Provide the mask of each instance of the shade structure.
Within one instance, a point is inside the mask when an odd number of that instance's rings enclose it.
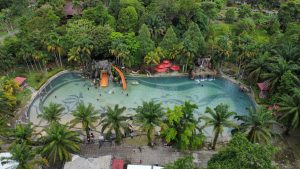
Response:
[[[172,64],[170,63],[163,63],[166,68],[168,68],[172,66]]]
[[[160,68],[156,67],[155,70],[157,72],[162,73],[167,71],[169,69],[167,68]]]
[[[176,65],[174,65],[169,68],[174,71],[179,71],[180,69],[180,67]]]
[[[118,159],[113,159],[112,162],[112,169],[123,169],[124,167],[124,160]]]
[[[163,60],[163,63],[166,64],[170,63],[170,61],[168,60]]]
[[[165,68],[165,65],[162,63],[158,65],[155,67],[160,69]]]
[[[26,78],[22,77],[17,77],[14,79],[16,83],[20,86],[25,82]]]
[[[258,86],[261,91],[267,91],[268,89],[268,84],[265,82],[261,82],[263,83],[257,83]]]

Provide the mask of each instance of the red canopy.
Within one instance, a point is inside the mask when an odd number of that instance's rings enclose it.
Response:
[[[167,68],[157,68],[156,66],[155,71],[161,73],[168,71],[167,70],[169,69]]]
[[[176,65],[174,65],[169,68],[174,71],[179,71],[180,69],[180,67]]]
[[[124,160],[118,159],[113,159],[112,162],[112,169],[123,169],[124,167]]]
[[[164,66],[167,68],[171,67],[173,65],[170,63],[164,63]]]
[[[168,60],[163,60],[164,65],[165,64],[169,64],[171,62]]]
[[[265,91],[268,90],[268,86],[266,82],[261,82],[263,83],[257,83],[258,86],[261,91]]]
[[[160,69],[165,68],[165,65],[162,63],[158,65],[155,67]]]
[[[20,86],[21,85],[25,82],[26,78],[22,77],[17,77],[14,79],[16,83]]]

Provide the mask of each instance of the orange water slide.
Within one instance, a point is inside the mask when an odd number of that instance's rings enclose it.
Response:
[[[100,87],[107,87],[108,85],[108,76],[107,72],[102,72],[101,74]]]
[[[120,69],[114,66],[113,65],[114,68],[119,74],[120,75],[123,87],[124,92],[125,91],[127,87],[126,82],[124,75]]]

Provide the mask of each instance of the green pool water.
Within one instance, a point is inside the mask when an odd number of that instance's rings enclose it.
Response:
[[[110,81],[109,87],[103,88],[95,88],[90,80],[82,78],[79,74],[73,73],[67,73],[55,79],[40,93],[31,106],[29,110],[30,121],[37,124],[42,122],[36,117],[41,111],[43,106],[47,106],[50,102],[59,103],[65,107],[65,111],[62,120],[66,122],[72,119],[70,112],[75,109],[76,105],[80,102],[89,103],[93,104],[96,110],[98,110],[103,114],[106,110],[107,106],[113,106],[118,103],[121,106],[126,106],[126,114],[133,114],[134,112],[133,108],[135,108],[143,102],[153,100],[162,103],[163,107],[171,107],[182,104],[187,100],[197,104],[199,108],[194,113],[196,117],[204,113],[206,106],[213,107],[221,103],[227,104],[230,106],[230,110],[237,112],[239,114],[246,114],[247,112],[246,108],[253,105],[253,103],[247,95],[239,90],[238,86],[227,80],[222,78],[217,78],[214,80],[209,81],[209,80],[197,82],[186,77],[163,77],[147,78],[127,77],[127,90],[124,92],[121,86]],[[139,85],[132,84],[137,81]]]

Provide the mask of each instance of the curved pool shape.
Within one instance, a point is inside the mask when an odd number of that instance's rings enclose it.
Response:
[[[228,80],[221,78],[216,78],[215,80],[197,81],[191,80],[186,77],[157,77],[153,78],[131,77],[127,77],[127,89],[124,93],[121,86],[111,82],[108,87],[102,89],[94,87],[90,80],[82,78],[79,74],[73,73],[67,73],[53,80],[41,93],[35,100],[29,110],[30,116],[30,121],[36,124],[42,125],[43,122],[36,117],[41,111],[43,106],[47,105],[51,102],[58,103],[64,106],[65,110],[62,118],[62,122],[69,122],[72,118],[71,111],[75,109],[76,105],[80,102],[88,103],[92,103],[96,110],[98,110],[102,113],[106,111],[107,106],[113,106],[118,104],[127,108],[126,113],[131,114],[135,113],[133,109],[142,104],[143,101],[148,101],[153,100],[156,102],[161,102],[164,108],[170,107],[171,108],[175,105],[180,105],[184,103],[184,101],[188,100],[198,105],[198,109],[194,113],[196,117],[204,113],[206,107],[208,106],[213,108],[221,103],[228,104],[231,111],[234,111],[241,115],[247,113],[246,108],[254,105],[250,98],[244,93],[240,91],[238,87]],[[136,82],[140,83],[137,86]]]

